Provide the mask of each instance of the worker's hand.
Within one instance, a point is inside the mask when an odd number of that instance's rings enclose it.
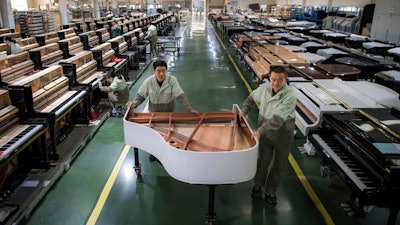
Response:
[[[189,112],[196,113],[194,114],[199,115],[199,112],[197,110],[193,109]]]
[[[136,103],[132,102],[130,102],[128,106],[129,106],[129,108],[135,109],[137,107]]]
[[[253,134],[253,138],[258,140],[259,142],[260,138],[260,132],[259,131],[255,131]]]

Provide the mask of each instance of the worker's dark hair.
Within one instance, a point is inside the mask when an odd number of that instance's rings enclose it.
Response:
[[[278,73],[282,73],[286,75],[287,75],[285,68],[281,66],[275,66],[271,67],[271,69],[270,73],[273,72]]]
[[[167,63],[163,60],[156,60],[153,64],[153,69],[155,69],[159,66],[164,67],[167,69],[168,68]]]
[[[122,75],[120,74],[118,74],[114,72],[111,72],[107,74],[107,77],[114,78],[114,77],[118,77],[118,79],[122,79]]]
[[[15,39],[14,41],[11,36],[7,36],[6,35],[5,40],[16,43]]]

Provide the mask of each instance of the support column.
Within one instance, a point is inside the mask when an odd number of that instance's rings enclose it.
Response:
[[[59,5],[61,21],[61,25],[65,25],[70,23],[69,15],[69,11],[68,0],[59,0]]]
[[[16,30],[15,29],[15,22],[13,12],[11,5],[11,0],[2,0],[4,1],[0,1],[0,7],[2,22],[2,27],[5,27]]]
[[[118,16],[119,14],[119,10],[117,2],[117,0],[112,0],[112,8],[114,15],[114,16]]]
[[[328,2],[327,11],[330,12],[331,12],[332,8],[332,4],[333,0],[329,0]]]
[[[93,5],[94,13],[93,11],[94,17],[95,18],[100,18],[100,10],[99,1],[97,0],[93,0]]]

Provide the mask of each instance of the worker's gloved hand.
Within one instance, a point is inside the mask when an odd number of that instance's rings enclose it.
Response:
[[[109,91],[108,90],[108,87],[100,85],[102,84],[100,83],[99,87],[100,91],[105,92]]]

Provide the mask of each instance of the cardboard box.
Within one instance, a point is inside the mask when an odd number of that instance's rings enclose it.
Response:
[[[362,30],[362,34],[360,35],[370,37],[370,32],[371,32],[370,28],[366,27],[365,26]]]

